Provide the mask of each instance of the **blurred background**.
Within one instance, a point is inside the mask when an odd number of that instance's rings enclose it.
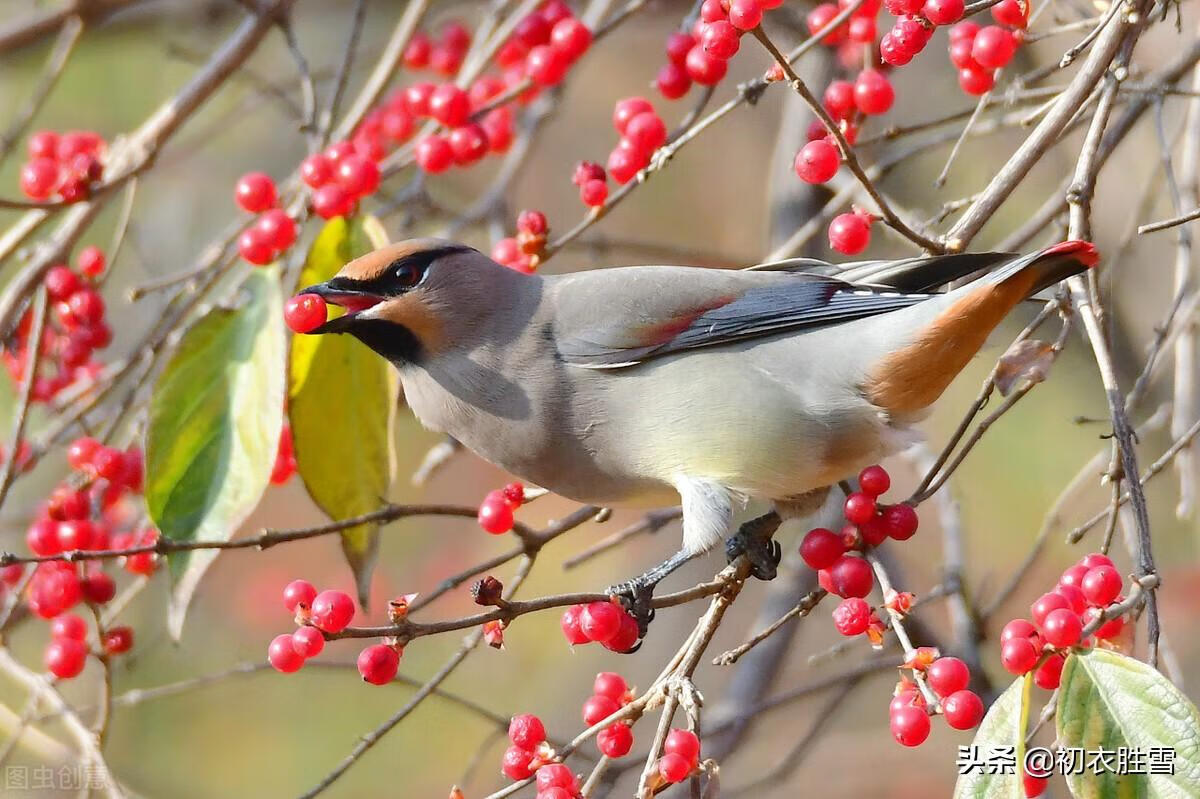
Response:
[[[150,797],[294,796],[309,788],[412,694],[411,686],[367,687],[352,669],[357,646],[333,643],[320,660],[348,667],[308,668],[290,677],[260,670],[117,708],[106,750],[113,770],[132,791]],[[726,268],[752,264],[793,231],[814,201],[789,169],[810,119],[783,91],[768,91],[761,101],[724,118],[570,249],[548,263],[547,272],[664,261]],[[286,175],[307,152],[294,118],[248,79],[231,81],[175,138],[139,189],[129,238],[105,290],[117,334],[111,353],[124,352],[157,317],[159,297],[127,302],[127,289],[184,270],[236,213],[230,188],[246,170]],[[1085,463],[1106,447],[1107,419],[1104,397],[1086,341],[1075,333],[1050,378],[994,426],[949,484],[965,529],[965,579],[984,604],[1027,554],[1054,500]],[[936,723],[930,742],[913,751],[890,740],[886,709],[896,674],[886,670],[867,678],[830,712],[830,690],[760,713],[722,767],[722,786],[731,793],[773,769],[816,724],[819,735],[774,783],[750,791],[753,796],[924,797],[949,795],[955,776],[955,748],[972,737]],[[166,574],[159,574],[126,614],[137,631],[136,649],[113,669],[116,694],[222,672],[240,663],[261,663],[270,638],[292,626],[278,593],[294,577],[351,591],[353,582],[333,538],[222,555],[207,575],[178,646],[165,633]],[[88,33],[33,128],[94,129],[111,139],[132,128],[188,79],[244,15],[235,3],[175,1],[141,3]],[[602,161],[616,140],[609,119],[617,98],[651,92],[667,35],[689,11],[689,4],[657,0],[583,58],[509,194],[510,220],[524,207],[544,210],[555,230],[564,231],[584,216],[569,175],[579,159]],[[646,685],[691,629],[701,605],[662,610],[644,647],[632,657],[564,643],[555,612],[524,617],[508,629],[505,650],[476,652],[443,687],[501,715],[537,712],[553,735],[568,739],[580,729],[579,709],[598,670],[618,670],[634,685]],[[331,797],[442,797],[455,782],[473,799],[504,785],[497,766],[506,743],[494,725],[454,703],[434,698],[386,737],[325,794]],[[388,597],[431,590],[445,577],[512,546],[466,520],[407,520],[385,528],[368,618],[380,624]],[[1190,633],[1200,601],[1197,525],[1174,515],[1179,482],[1169,469],[1149,485],[1156,554],[1165,581],[1160,600],[1166,641],[1189,696],[1200,696],[1200,639]],[[1173,236],[1136,239],[1102,278],[1115,299],[1110,323],[1123,385],[1130,386],[1172,292]],[[561,562],[639,517],[619,511],[604,525],[588,524],[548,546],[521,596],[599,589],[637,574],[677,549],[676,524],[566,571]],[[1094,221],[1101,250],[1114,248],[1137,223],[1174,215],[1161,178],[1154,124],[1148,117],[1101,174]],[[852,668],[869,654],[865,645],[809,663],[837,641],[823,605],[780,641],[787,647],[775,673],[757,675],[755,689],[731,683],[734,667],[701,666],[696,680],[714,716],[727,711],[726,696],[777,696]],[[933,217],[945,203],[976,193],[1027,133],[1020,127],[966,142],[942,189],[933,187],[949,145],[906,162],[882,183],[915,220]],[[510,478],[461,452],[420,490],[407,479],[438,439],[401,410],[397,436],[400,469],[390,500],[475,504]],[[1075,548],[1062,543],[1066,532],[1104,507],[1109,494],[1093,480],[1066,503],[1042,559],[985,630],[984,665],[999,689],[1008,684],[993,640],[1000,627],[1053,584],[1061,570],[1098,545],[1097,531]],[[973,107],[957,87],[941,31],[923,55],[896,75],[897,106],[863,135]],[[714,655],[739,643],[792,603],[804,577],[793,553],[803,530],[785,527],[780,536],[789,558],[778,585],[749,584],[709,649]],[[301,0],[294,18],[297,38],[323,91],[341,59],[353,2]],[[1077,137],[1050,153],[974,244],[984,249],[1014,230],[1071,171]],[[952,432],[1002,348],[1038,309],[1032,304],[1010,319],[991,348],[957,380],[925,427],[935,452]],[[942,538],[931,506],[915,539],[896,551],[900,587],[920,595],[941,580]],[[18,552],[35,505],[64,474],[62,458],[48,457],[3,507],[0,547]],[[0,125],[25,102],[48,54],[50,40],[0,53]],[[324,518],[297,481],[270,489],[244,531],[315,524]],[[429,193],[446,208],[467,209],[489,183],[494,165],[430,179]],[[404,4],[371,1],[351,88],[369,71]],[[406,649],[400,673],[423,682],[462,642],[450,635],[419,639]],[[276,33],[249,62],[254,75],[297,97],[294,65]],[[770,63],[759,48],[746,45],[714,98],[720,103]],[[1173,52],[1178,34],[1161,24],[1137,48],[1138,67],[1148,71]],[[47,633],[43,624],[24,624],[7,641],[22,661],[37,669]],[[1036,42],[1018,54],[1020,72],[1055,62],[1074,37]],[[0,679],[0,736],[9,737],[26,700],[20,688]],[[537,528],[575,508],[569,501],[549,496],[521,510],[518,518]],[[473,26],[485,3],[435,3],[427,29],[456,17]],[[790,2],[776,23],[780,42],[798,42],[807,5]],[[671,578],[666,591],[711,577],[722,561],[716,553]],[[474,609],[465,587],[432,607],[423,618],[450,618]],[[9,766],[43,765],[52,749],[25,738]],[[404,228],[405,208],[382,206],[382,220],[394,238],[441,227]],[[909,460],[895,461],[893,498],[903,497],[920,479]],[[87,706],[99,677],[93,665],[63,691]],[[901,256],[913,251],[878,228],[869,256]],[[51,4],[0,0],[0,26]],[[815,53],[800,70],[822,86],[834,67],[828,53]],[[1155,459],[1170,441],[1161,428],[1141,437],[1143,465]],[[106,243],[115,223],[115,203],[80,243]],[[1169,379],[1154,387],[1135,415],[1140,422],[1169,397]],[[934,602],[918,614],[931,629],[950,631],[945,605]],[[17,157],[0,167],[0,196],[17,197]],[[470,229],[462,237],[485,250],[504,230]],[[656,102],[668,123],[682,118],[693,101]],[[1162,119],[1174,131],[1182,108],[1167,101]],[[1074,20],[1082,9],[1065,2],[1051,14]],[[821,232],[807,254],[831,257]],[[641,747],[649,740],[653,720],[634,728]],[[1118,542],[1114,559],[1128,572],[1128,554]],[[1151,201],[1134,208],[1144,185]],[[0,227],[17,216],[0,210]]]

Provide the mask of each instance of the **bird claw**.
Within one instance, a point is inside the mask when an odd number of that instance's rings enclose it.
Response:
[[[726,559],[731,563],[744,554],[750,566],[750,574],[757,579],[769,581],[776,577],[782,557],[781,545],[771,537],[779,526],[778,517],[770,520],[768,516],[745,523],[726,542]]]
[[[655,585],[637,578],[609,587],[605,593],[618,599],[624,608],[632,615],[638,626],[639,636],[639,643],[631,652],[635,651],[640,645],[648,630],[649,625],[655,617],[655,611],[652,605],[653,593]]]

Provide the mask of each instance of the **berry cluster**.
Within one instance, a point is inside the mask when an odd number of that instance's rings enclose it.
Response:
[[[50,626],[51,639],[43,653],[43,663],[49,673],[59,679],[70,679],[79,675],[85,667],[87,655],[92,654],[87,642],[88,625],[80,615],[65,613],[55,617]],[[122,654],[129,651],[133,644],[133,631],[128,627],[121,626],[108,629],[101,637],[101,656]]]
[[[1041,688],[1052,691],[1058,687],[1067,651],[1074,646],[1090,647],[1095,645],[1095,639],[1110,640],[1122,633],[1125,622],[1123,615],[1108,619],[1095,630],[1094,636],[1082,637],[1083,629],[1093,623],[1109,605],[1120,601],[1124,581],[1108,556],[1098,553],[1085,555],[1077,564],[1064,571],[1056,587],[1036,600],[1030,608],[1032,621],[1025,619],[1014,619],[1006,624],[1000,636],[1002,665],[1012,674],[1023,675],[1034,669],[1034,682]]]
[[[106,142],[98,133],[91,131],[73,131],[60,134],[49,130],[42,130],[31,135],[27,143],[28,160],[21,168],[19,178],[20,190],[32,200],[41,202],[56,198],[64,202],[71,203],[87,199],[93,187],[103,176],[103,160],[107,147]]]
[[[301,294],[289,298],[284,304],[284,319],[289,329],[297,333],[310,333],[326,321],[328,312],[327,305],[323,298],[315,294]]]
[[[636,621],[619,603],[614,600],[609,602],[600,601],[587,604],[570,606],[563,614],[560,621],[561,628],[569,643],[573,645],[597,642],[611,651],[622,653],[632,652],[637,646],[639,631]]]
[[[615,105],[613,115],[613,125],[620,138],[617,145],[611,152],[607,161],[607,173],[619,184],[624,185],[634,178],[639,171],[649,165],[653,153],[667,141],[666,125],[648,100],[642,97],[629,97],[618,101]]]
[[[274,182],[266,173],[252,172],[242,176],[236,183],[234,197],[239,207],[248,212],[259,215],[252,225],[246,228],[238,238],[239,253],[247,262],[259,266],[269,264],[294,244],[298,236],[297,224],[285,211],[278,207],[278,193]],[[378,167],[374,166],[376,180],[373,189],[378,186]]]
[[[921,646],[904,666],[920,679],[938,700],[936,706],[931,707],[917,682],[904,678],[898,683],[889,706],[889,727],[894,739],[903,746],[916,747],[926,740],[931,730],[930,714],[940,712],[951,729],[966,730],[976,727],[983,718],[985,710],[981,697],[966,688],[970,681],[969,667],[962,660],[952,657],[940,657],[935,649]]]
[[[478,509],[477,520],[483,530],[494,535],[499,535],[512,530],[515,521],[514,516],[515,509],[525,502],[524,485],[515,482],[507,485],[502,489],[494,490],[488,493]]]
[[[590,727],[606,719],[631,701],[633,697],[626,682],[622,676],[613,672],[602,672],[596,675],[593,686],[593,695],[586,700],[582,708],[583,722]],[[610,758],[619,758],[625,756],[632,748],[634,741],[632,730],[629,724],[623,721],[617,721],[607,726],[598,733],[596,740],[597,746],[602,754]]]
[[[656,78],[656,87],[665,98],[673,100],[684,96],[694,83],[704,86],[715,86],[725,77],[728,67],[727,62],[740,50],[740,37],[760,24],[765,12],[783,5],[781,0],[706,0],[701,4],[699,16],[690,32],[678,31],[669,35],[666,45],[667,63],[661,68]]]
[[[955,25],[950,32],[949,57],[951,62],[958,70],[959,85],[965,93],[976,96],[984,94],[992,89],[995,83],[995,70],[1007,65],[1015,54],[1021,41],[1019,33],[998,25],[990,25],[982,28],[970,20]],[[1009,20],[1012,15],[1016,14],[1008,24],[1016,25],[1019,30],[1024,28],[1025,20],[1019,9],[1020,0],[1006,0],[992,7],[992,12],[997,21]]]
[[[547,240],[549,229],[548,221],[542,212],[534,210],[527,210],[520,213],[517,220],[517,236],[502,238],[493,246],[492,257],[499,263],[519,272],[527,274],[532,273],[540,262]]]
[[[860,491],[849,495],[845,501],[844,514],[847,523],[839,534],[824,528],[815,528],[806,534],[800,545],[800,554],[805,563],[818,572],[819,583],[826,591],[847,599],[867,597],[873,586],[874,580],[870,564],[858,554],[868,548],[876,546],[889,537],[898,541],[909,540],[917,530],[918,518],[912,507],[906,504],[880,505],[877,498],[890,488],[890,476],[880,465],[866,467],[859,475]],[[867,631],[867,626],[860,624],[862,614],[847,609],[845,626],[838,624],[844,634],[857,634]]]
[[[544,724],[535,714],[521,714],[513,717],[510,722],[508,733],[511,744],[502,756],[501,770],[511,780],[524,780],[547,768],[546,775],[538,778],[538,796],[542,796],[544,782],[554,783],[556,787],[571,787],[568,796],[574,796],[576,791],[576,777],[565,766],[551,762],[555,754],[547,743]]]
[[[46,360],[53,360],[54,375],[41,374],[34,380],[30,401],[37,403],[49,402],[65,389],[78,381],[93,381],[99,374],[102,366],[92,358],[96,350],[106,348],[111,342],[114,334],[105,319],[106,309],[105,302],[92,281],[104,272],[106,265],[105,255],[97,246],[87,246],[77,254],[75,271],[65,264],[54,265],[47,271],[44,282],[48,298],[53,304],[43,333],[41,354],[43,358],[39,371],[46,370]],[[4,349],[3,358],[6,369],[14,382],[21,382],[30,361],[33,314],[30,308],[21,317],[12,343]]]
[[[698,767],[700,754],[700,741],[694,732],[682,729],[671,729],[665,740],[662,754],[657,763],[657,773],[664,782],[671,784],[682,782]]]

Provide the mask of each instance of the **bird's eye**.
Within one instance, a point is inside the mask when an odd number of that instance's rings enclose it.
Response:
[[[419,283],[422,276],[422,271],[417,267],[411,264],[402,264],[395,269],[395,277],[397,282],[404,287],[411,287]]]

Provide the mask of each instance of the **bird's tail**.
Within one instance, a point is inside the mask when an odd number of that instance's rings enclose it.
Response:
[[[1100,256],[1094,244],[1084,241],[1072,240],[1058,243],[1037,252],[1017,258],[998,269],[987,278],[989,282],[1002,283],[1017,281],[1024,286],[1024,296],[1029,297],[1063,280],[1085,271],[1098,263]]]

